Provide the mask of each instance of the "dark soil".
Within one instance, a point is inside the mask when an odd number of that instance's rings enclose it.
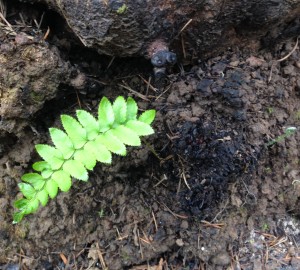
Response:
[[[236,269],[249,270],[272,269],[300,269],[300,256],[298,247],[300,243],[299,201],[300,191],[299,148],[300,131],[282,137],[288,127],[299,127],[300,119],[300,51],[298,47],[285,61],[276,61],[293,51],[296,40],[289,40],[277,45],[273,51],[243,51],[233,48],[215,58],[183,65],[184,58],[170,71],[162,86],[155,83],[150,62],[141,58],[112,59],[82,48],[73,40],[53,34],[47,43],[43,40],[44,30],[33,32],[33,26],[18,25],[13,15],[10,19],[15,33],[6,27],[0,36],[0,93],[0,269],[130,269],[134,270],[153,269]],[[114,100],[118,95],[133,96],[142,109],[154,108],[158,111],[154,126],[157,133],[149,138],[142,148],[129,148],[128,157],[115,156],[112,166],[99,164],[90,175],[89,183],[75,181],[70,192],[62,193],[35,214],[27,217],[18,225],[12,225],[13,201],[20,195],[17,186],[22,176],[38,158],[33,148],[36,143],[50,143],[48,127],[59,126],[59,115],[63,113],[73,114],[78,107],[95,113],[102,95]]]

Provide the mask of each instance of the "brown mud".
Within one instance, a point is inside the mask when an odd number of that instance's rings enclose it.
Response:
[[[0,103],[0,269],[162,269],[237,269],[249,270],[272,269],[300,269],[299,251],[300,237],[299,209],[300,183],[299,157],[300,89],[300,51],[294,39],[277,44],[272,52],[232,48],[217,57],[183,65],[184,59],[173,68],[160,88],[153,83],[151,63],[143,58],[112,59],[83,48],[60,36],[52,36],[46,43],[43,39],[45,32],[22,24],[18,25],[12,15],[11,20],[14,33],[7,27],[1,32],[0,75],[1,90]],[[114,156],[112,167],[100,164],[90,174],[89,183],[75,181],[70,192],[62,193],[35,214],[27,217],[18,225],[12,225],[13,202],[19,194],[17,186],[22,174],[29,171],[32,163],[38,159],[33,146],[38,143],[50,143],[48,127],[59,126],[59,115],[63,113],[73,114],[78,107],[94,113],[102,95],[114,100],[118,95],[133,96],[141,109],[155,108],[158,112],[154,127],[157,134],[146,139],[144,146],[137,149],[129,149],[127,157]],[[290,126],[298,128],[293,134],[282,136]],[[276,61],[293,52],[283,61]]]

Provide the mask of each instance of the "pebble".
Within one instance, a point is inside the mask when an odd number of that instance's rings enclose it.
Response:
[[[213,80],[208,79],[204,79],[200,81],[197,86],[197,91],[198,91],[205,96],[207,96],[211,95],[211,91],[210,86],[212,85],[213,81]]]
[[[176,244],[180,247],[182,247],[184,244],[183,240],[181,238],[176,240]]]
[[[188,229],[189,226],[188,221],[184,220],[181,222],[180,228],[181,226],[181,229]]]
[[[5,266],[4,269],[5,270],[20,270],[19,264],[9,264]]]
[[[283,73],[286,75],[294,75],[295,73],[295,67],[291,65],[287,66],[286,65],[283,69]]]
[[[238,59],[237,61],[233,61],[229,63],[229,66],[236,67],[239,65],[240,61]]]
[[[226,251],[222,251],[212,257],[211,258],[210,260],[212,264],[221,266],[225,266],[229,264],[230,264],[231,260],[230,256],[229,255]]]

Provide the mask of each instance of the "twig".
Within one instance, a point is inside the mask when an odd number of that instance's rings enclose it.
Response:
[[[7,11],[5,2],[3,1],[5,0],[0,0],[0,12],[4,15],[2,16],[6,17],[6,11]]]
[[[184,166],[183,162],[182,161],[180,156],[178,155],[180,163],[181,163],[182,169],[181,176],[183,179],[185,184],[188,188],[189,189],[191,190],[190,186],[188,185],[185,173]]]
[[[178,35],[182,33],[193,20],[194,19],[190,19],[181,29],[178,34]]]
[[[289,53],[285,56],[282,58],[278,60],[277,61],[277,62],[281,62],[285,60],[290,56],[292,55],[292,54],[296,49],[298,45],[298,36],[296,42],[296,43],[294,47],[290,52],[291,53]]]
[[[64,254],[62,253],[58,254],[60,255],[60,257],[65,265],[67,266],[68,264],[68,260]]]
[[[0,13],[0,17],[6,24],[11,31],[15,34],[17,33],[13,30],[13,29],[11,24],[7,21],[1,12]]]
[[[157,157],[159,161],[163,161],[163,160],[158,154],[152,146],[143,138],[141,138],[143,142],[144,144],[145,142],[145,144],[152,153]]]
[[[121,241],[126,238],[128,237],[128,235],[122,236],[121,235],[117,227],[116,229],[118,236],[117,240],[120,241]]]
[[[183,36],[181,36],[181,42],[183,53],[183,58],[186,59],[186,54],[184,42]]]
[[[45,40],[46,40],[50,32],[50,28],[48,27],[46,32],[43,38]]]
[[[40,30],[43,20],[45,12],[44,11],[41,17],[40,21],[38,25],[38,30]],[[49,27],[48,28],[49,30]]]
[[[97,253],[102,267],[102,269],[106,270],[108,269],[105,262],[98,243],[97,241],[96,245],[97,249]]]
[[[152,213],[153,218],[156,231],[158,231],[158,228],[155,216],[153,211],[151,211]]]
[[[79,96],[79,95],[76,89],[75,90],[75,91],[77,99],[78,104],[81,109],[82,107],[81,102]]]
[[[141,237],[140,239],[139,229],[137,229],[138,240],[140,251],[142,261],[144,258],[143,251],[141,243]]]
[[[21,22],[25,27],[26,25],[26,23],[21,12],[20,11],[19,16],[21,20]],[[19,25],[19,22],[18,23]]]
[[[146,81],[141,75],[137,75],[147,84],[146,94],[147,93],[149,88],[155,92],[157,92],[157,88],[153,87],[150,83],[151,82],[151,78],[150,76],[148,81]]]
[[[135,95],[146,101],[150,101],[149,100],[145,95],[143,95],[140,93],[132,89],[128,86],[121,84],[119,84],[117,85],[125,89],[130,91],[131,92]]]
[[[284,57],[279,59],[272,63],[269,76],[268,79],[268,84],[271,81],[272,77],[273,69],[276,63],[282,62],[283,61],[290,57],[294,51],[295,51],[298,46],[298,36],[296,42],[296,43],[292,50],[285,56]]]
[[[211,221],[212,224],[217,218],[226,208],[229,202],[229,200],[227,200],[224,207],[223,206],[223,210],[222,208]]]
[[[167,87],[166,90],[157,97],[156,97],[155,101],[156,101],[164,94],[168,91],[170,90],[171,86],[171,85]]]
[[[109,69],[115,59],[115,56],[113,56],[106,69],[106,71]]]
[[[222,223],[212,223],[205,220],[201,220],[201,223],[205,224],[203,225],[207,227],[212,227],[218,229],[220,229],[226,224]]]
[[[162,178],[159,182],[154,185],[154,187],[156,187],[162,183],[164,181],[168,179],[165,174],[164,174]],[[158,181],[159,179],[155,177]]]
[[[168,211],[175,217],[183,219],[188,219],[188,216],[185,216],[174,213],[172,210],[163,203],[157,202],[160,204],[164,206],[167,210]]]
[[[180,192],[181,188],[181,181],[182,181],[180,177],[179,180],[176,192],[177,196]]]

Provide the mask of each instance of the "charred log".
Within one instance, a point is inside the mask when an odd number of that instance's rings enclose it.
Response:
[[[183,52],[185,57],[199,56],[204,57],[214,55],[226,49],[230,46],[251,46],[258,49],[261,45],[268,46],[288,38],[299,36],[300,29],[298,16],[300,11],[300,1],[286,0],[268,0],[264,1],[252,0],[242,0],[238,1],[230,0],[193,0],[185,1],[177,0],[173,1],[157,0],[130,0],[126,1],[118,0],[81,1],[71,0],[23,0],[24,2],[37,3],[43,2],[47,4],[49,8],[56,10],[63,17],[73,33],[78,37],[85,46],[97,49],[99,53],[116,56],[148,55],[149,48],[155,40],[164,40],[168,46],[177,53]]]

